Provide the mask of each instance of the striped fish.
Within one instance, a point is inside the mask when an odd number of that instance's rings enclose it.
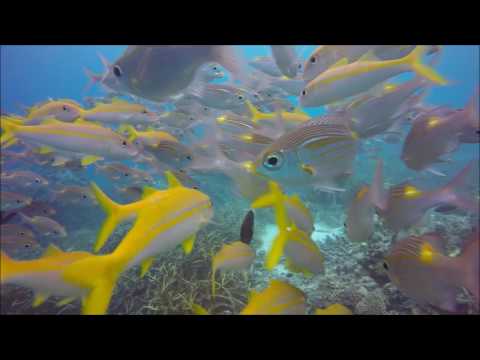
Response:
[[[265,149],[255,161],[255,167],[257,172],[279,182],[284,186],[309,185],[313,184],[329,186],[333,184],[335,178],[349,172],[356,154],[357,139],[356,134],[350,131],[345,125],[325,123],[321,118],[315,121],[310,121],[286,133]]]

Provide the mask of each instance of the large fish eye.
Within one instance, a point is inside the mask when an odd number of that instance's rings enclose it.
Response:
[[[275,169],[281,167],[281,166],[283,162],[283,158],[281,154],[279,153],[272,153],[267,155],[264,159],[263,164],[266,168],[271,169]]]
[[[142,112],[142,114],[146,114],[149,112],[146,110],[142,110],[141,114]]]
[[[213,68],[214,71],[217,71],[218,69],[215,65]]]
[[[302,69],[302,64],[299,64],[297,65],[298,69]]]
[[[315,62],[316,64],[316,58],[315,57],[311,57],[310,59],[310,63],[314,64]]]
[[[127,142],[125,141],[126,140],[122,141],[122,146],[126,147],[127,146]]]
[[[84,199],[87,199],[87,195],[83,194],[85,195],[82,195],[83,200]]]
[[[24,236],[25,234],[23,231],[19,233],[20,236]]]
[[[389,269],[388,263],[387,262],[383,262],[383,268],[388,271]]]
[[[301,94],[302,96],[306,96],[306,90],[303,90]]]
[[[36,179],[35,180],[36,183],[40,183],[40,181],[38,178]]]
[[[192,160],[192,157],[189,155],[187,155],[186,158],[188,160]]]
[[[124,173],[124,176],[127,177],[130,175],[128,173]]]
[[[68,107],[64,105],[62,109],[64,109],[62,110],[68,112],[69,111]]]
[[[242,100],[245,98],[241,95],[238,95],[238,100]]]
[[[116,77],[120,77],[122,76],[122,72],[121,68],[117,65],[116,64],[113,68],[113,72]]]
[[[21,202],[21,200],[17,199],[16,202],[18,204],[22,203]]]
[[[29,248],[31,245],[28,243],[27,242],[24,246],[25,248]]]

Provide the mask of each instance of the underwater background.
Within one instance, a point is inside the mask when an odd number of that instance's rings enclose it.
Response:
[[[264,269],[263,262],[276,231],[271,211],[262,209],[256,211],[253,245],[258,255],[249,274],[230,272],[218,275],[217,296],[213,302],[210,296],[210,257],[225,243],[238,240],[242,220],[250,204],[233,190],[230,179],[217,173],[196,175],[194,179],[200,189],[211,197],[215,212],[214,221],[200,230],[193,252],[187,257],[178,249],[157,257],[152,268],[142,279],[138,278],[137,269],[131,269],[123,274],[114,292],[108,314],[192,314],[191,305],[195,303],[202,305],[213,314],[237,314],[247,304],[250,289],[264,289],[271,278],[284,279],[305,292],[310,310],[338,302],[352,309],[354,314],[438,314],[443,312],[432,307],[420,305],[400,292],[381,270],[382,260],[389,248],[393,233],[376,221],[374,234],[368,244],[350,242],[346,237],[344,228],[346,205],[359,184],[370,182],[378,157],[383,158],[385,183],[396,184],[408,179],[423,188],[437,188],[445,184],[471,160],[479,156],[479,144],[462,144],[451,156],[452,162],[435,164],[435,170],[448,175],[444,177],[412,171],[400,160],[401,145],[368,140],[370,146],[359,153],[354,164],[354,179],[347,191],[341,194],[313,193],[307,189],[300,196],[315,218],[315,230],[311,237],[319,246],[325,257],[325,273],[312,277],[291,273],[281,264],[272,273]],[[84,90],[88,82],[84,68],[101,73],[103,68],[97,54],[101,54],[112,62],[123,54],[127,46],[69,45],[0,46],[0,108],[3,113],[23,114],[25,108],[49,99],[70,99],[82,103],[86,95]],[[450,46],[446,45],[436,70],[450,82],[448,86],[433,86],[424,101],[430,105],[462,109],[479,86],[479,46]],[[50,240],[64,250],[91,250],[105,215],[99,206],[73,206],[60,202],[53,202],[56,214],[52,217],[66,228],[68,237]],[[1,314],[79,314],[80,301],[58,307],[54,297],[34,309],[31,305],[33,296],[31,290],[14,285],[2,286]],[[470,214],[459,211],[447,213],[430,212],[423,224],[423,231],[435,230],[446,235],[452,248],[456,248],[479,219]],[[59,171],[30,163],[28,169],[49,179],[49,188],[65,185],[86,185],[94,180],[107,194],[114,194],[115,185],[91,166],[80,172]],[[269,46],[240,46],[247,59],[270,55]],[[102,253],[112,251],[129,228],[129,223],[120,226]],[[45,188],[35,192],[35,200],[49,201],[52,189]],[[26,170],[25,163],[2,164],[2,171]],[[316,46],[297,46],[303,59],[307,58]],[[104,96],[105,92],[97,85],[88,90],[89,97]],[[162,188],[166,186],[163,174],[159,173],[154,178],[155,187]],[[313,117],[326,112],[320,107],[313,109],[302,109]],[[392,82],[403,82],[414,77],[410,74],[397,76]],[[24,258],[37,258],[41,251],[26,254]],[[292,103],[298,104],[297,98],[291,97]],[[40,246],[46,247],[49,242],[43,241]],[[112,195],[113,200],[123,201]]]

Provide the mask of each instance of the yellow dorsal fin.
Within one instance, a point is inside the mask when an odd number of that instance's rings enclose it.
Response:
[[[103,158],[98,156],[92,155],[88,155],[84,157],[83,157],[81,161],[81,165],[83,166],[87,166],[99,160],[102,160]]]
[[[159,191],[158,189],[152,187],[146,186],[143,188],[142,199],[143,199]]]
[[[194,244],[196,236],[196,234],[190,235],[187,239],[182,242],[182,247],[186,255],[190,254],[193,249]]]
[[[45,251],[43,252],[42,257],[47,257],[62,254],[63,252],[62,250],[55,245],[51,243],[50,243]]]
[[[374,52],[372,48],[371,50],[370,50],[359,58],[357,61],[361,62],[362,61],[377,61],[378,59],[374,54]]]
[[[167,180],[168,186],[168,188],[178,187],[179,186],[183,186],[182,184],[175,176],[171,171],[166,171],[165,174]]]
[[[331,69],[346,65],[348,64],[348,60],[345,56],[344,58],[342,58],[336,62],[331,66],[330,67],[329,69]]]
[[[147,272],[153,263],[154,257],[150,257],[146,259],[141,263],[141,271],[140,276],[142,279]]]

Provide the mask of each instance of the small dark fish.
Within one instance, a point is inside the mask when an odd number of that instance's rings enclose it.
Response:
[[[246,215],[244,219],[241,227],[240,236],[240,240],[247,245],[250,244],[253,237],[254,229],[254,214],[253,210],[249,210]]]

